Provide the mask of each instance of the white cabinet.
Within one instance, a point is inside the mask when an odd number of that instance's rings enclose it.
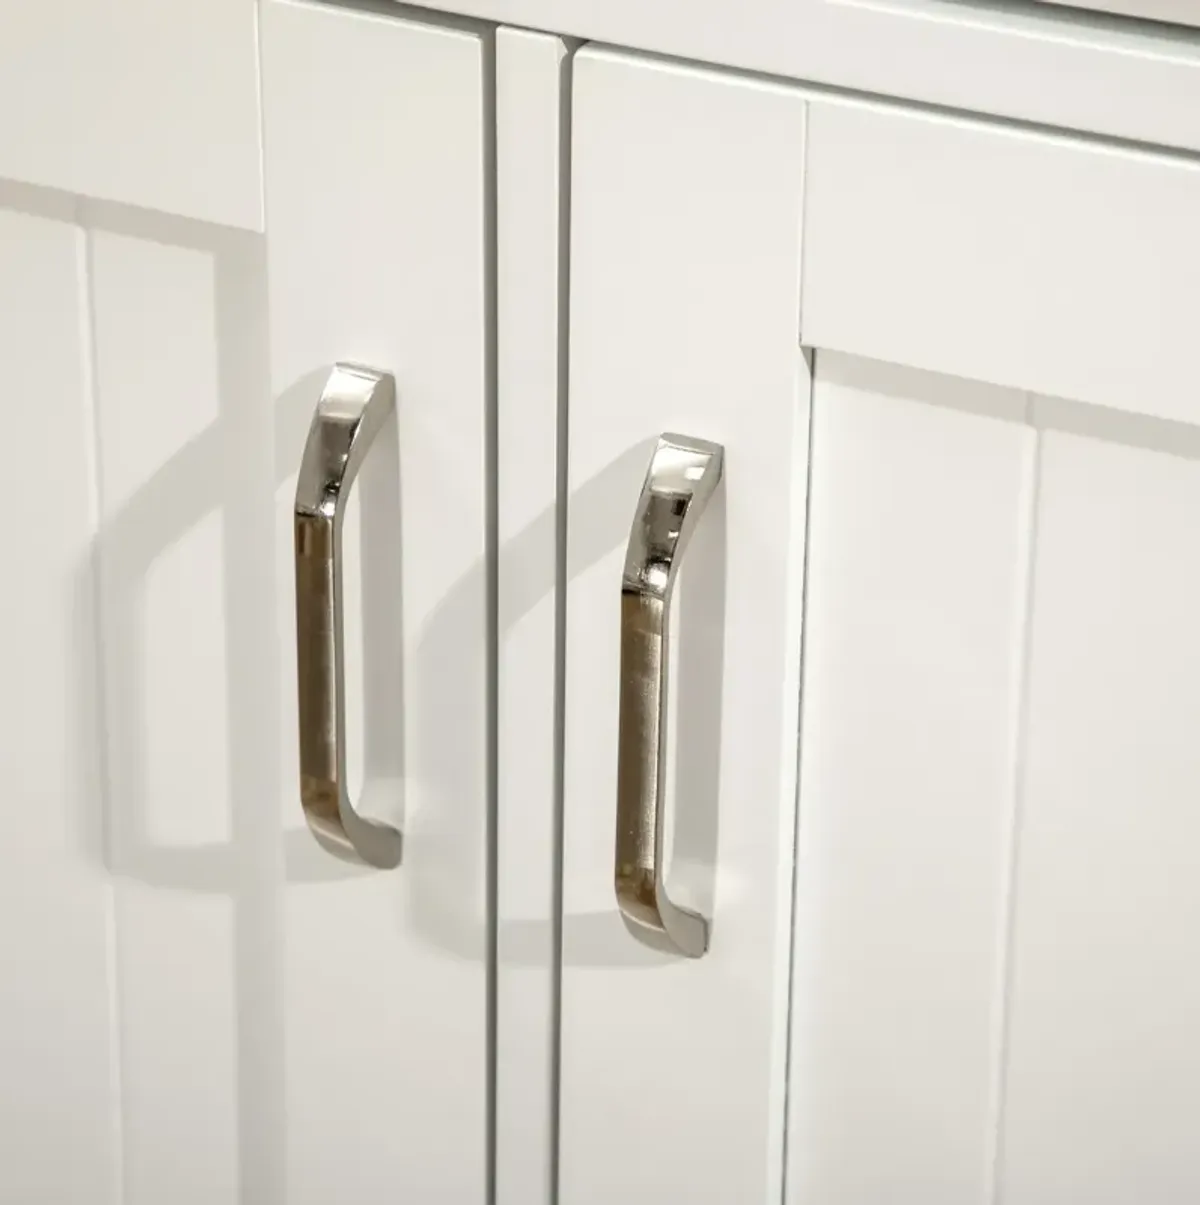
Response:
[[[146,0],[119,0],[101,20],[83,0],[6,7],[0,55],[0,359],[7,370],[8,571],[0,610],[1,764],[10,812],[0,863],[0,1199],[69,1205],[297,1205],[404,1200],[459,1205],[605,1205],[631,1196],[668,1205],[1040,1205],[1192,1202],[1200,1193],[1192,1147],[1200,1115],[1197,829],[1200,557],[1188,535],[1200,497],[1200,404],[1193,344],[1200,299],[1200,167],[1194,157],[1104,136],[1197,146],[1195,46],[1069,17],[925,3],[708,6],[684,20],[661,6],[581,3],[566,17],[537,0],[445,0],[450,8],[560,29],[564,35],[296,0],[224,0],[166,15]],[[344,671],[350,797],[404,834],[400,866],[380,872],[333,858],[305,829],[298,791],[295,481],[315,403],[336,360],[393,373],[398,404],[367,457],[347,518]],[[569,33],[1089,129],[1087,138],[572,42]],[[661,558],[636,574],[648,470],[663,438],[698,449],[657,502]],[[674,542],[702,463],[722,469],[685,552]],[[702,942],[644,923],[669,900],[704,919]],[[683,561],[669,612],[628,604],[635,589],[664,594],[671,554]]]
[[[260,9],[261,130],[253,6],[202,7],[169,12],[173,41],[147,56],[154,6],[124,2],[90,41],[84,3],[50,36],[51,17],[26,6],[5,15],[5,133],[0,138],[0,292],[10,517],[0,656],[7,696],[0,752],[10,822],[0,865],[2,915],[0,1198],[33,1202],[175,1202],[484,1201],[488,1171],[488,616],[486,431],[490,420],[487,70],[486,34],[319,6],[269,2]],[[403,775],[404,865],[386,874],[335,862],[305,831],[297,794],[292,499],[303,439],[325,374],[334,359],[363,361],[396,374],[398,414],[366,466],[361,556],[351,557],[348,669],[353,788],[381,773]],[[87,61],[88,72],[63,77],[63,48]],[[51,113],[47,80],[67,81]]]

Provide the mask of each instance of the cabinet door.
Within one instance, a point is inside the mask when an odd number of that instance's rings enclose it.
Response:
[[[1193,1200],[1200,1188],[1191,1149],[1200,1105],[1200,977],[1189,954],[1200,901],[1195,870],[1200,654],[1192,618],[1200,601],[1200,559],[1187,535],[1200,495],[1200,441],[1193,329],[1200,302],[1200,168],[1184,159],[828,96],[596,50],[579,54],[574,93],[566,601],[560,1193],[572,1205],[631,1194],[672,1201],[946,1205],[1047,1205],[1064,1201]],[[666,736],[667,894],[711,919],[711,945],[698,959],[651,947],[622,924],[613,891],[620,712],[639,683],[622,680],[620,599],[625,550],[653,440],[667,430],[725,445],[725,479],[685,558],[669,662],[675,701]]]
[[[146,56],[152,5],[122,0],[99,29],[88,4],[53,24],[23,8],[5,30],[26,51],[3,79],[10,110],[0,145],[0,350],[5,366],[9,521],[0,649],[6,691],[0,752],[10,822],[0,861],[0,950],[7,973],[0,994],[0,1198],[14,1201],[145,1205],[420,1200],[483,1203],[486,1187],[486,466],[488,327],[485,210],[487,40],[482,35],[316,5],[264,2],[257,42],[253,6],[215,3],[167,23],[180,42]],[[388,873],[336,862],[306,832],[298,798],[292,528],[294,480],[313,407],[330,363],[359,360],[396,374],[397,418],[371,451],[349,531],[347,671],[352,790],[390,772],[403,780],[404,861]]]
[[[1048,1204],[1054,1202],[1192,1201],[1200,1188],[1193,1143],[1200,1110],[1200,974],[1191,955],[1200,897],[1195,867],[1200,696],[1200,554],[1190,533],[1200,497],[1200,401],[1193,349],[1200,284],[1200,170],[1192,161],[824,98],[809,110],[802,337],[815,351],[790,1107],[790,1201]]]
[[[586,50],[577,55],[573,90],[569,408],[567,491],[560,1198],[571,1205],[619,1200],[755,1202],[778,1199],[781,1160],[809,380],[798,342],[804,102],[794,91]],[[656,947],[622,918],[613,895],[621,690],[622,570],[647,467],[663,432],[715,442],[724,447],[724,475],[684,557],[669,653],[667,796],[666,888],[672,901],[712,919],[709,949],[696,959]]]

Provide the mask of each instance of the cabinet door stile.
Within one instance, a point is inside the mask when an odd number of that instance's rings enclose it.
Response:
[[[612,1201],[630,1193],[660,1200],[763,1202],[779,1198],[781,1156],[808,412],[808,367],[797,345],[805,102],[795,91],[584,49],[576,58],[573,116],[565,746],[563,975],[560,1196],[574,1205]],[[624,924],[614,896],[618,734],[622,568],[646,469],[662,434],[722,445],[724,473],[682,562],[671,641],[665,808],[674,833],[666,843],[669,898],[711,920],[709,950],[697,959],[658,949]]]

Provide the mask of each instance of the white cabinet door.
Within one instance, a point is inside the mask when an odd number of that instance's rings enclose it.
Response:
[[[1197,874],[1200,689],[1200,557],[1191,534],[1200,497],[1200,392],[1193,347],[1200,288],[1200,168],[1190,161],[867,105],[820,100],[809,106],[802,337],[815,351],[790,1107],[790,1202],[1049,1205],[1053,1202],[1193,1201],[1200,1189],[1194,1150],[1200,1115],[1200,977],[1192,954],[1200,902]]]
[[[667,1202],[778,1201],[781,1167],[809,380],[798,342],[804,99],[793,91],[585,50],[576,57],[573,95],[566,584],[560,1200],[576,1205],[635,1198]],[[693,960],[653,946],[617,912],[614,885],[623,565],[642,485],[658,436],[667,431],[724,445],[724,477],[684,557],[672,647],[667,779],[667,890],[672,900],[712,918],[709,950]]]
[[[818,94],[590,49],[577,56],[573,111],[566,589],[560,1196],[571,1205],[635,1195],[665,1201],[968,1205],[1194,1200],[1200,1189],[1193,1152],[1200,1111],[1200,976],[1191,953],[1200,906],[1197,874],[1200,560],[1188,533],[1200,498],[1200,413],[1192,333],[1200,302],[1200,168],[1184,159]],[[711,945],[699,959],[652,947],[621,922],[613,889],[618,773],[622,565],[651,445],[664,430],[725,444],[725,481],[684,560],[670,670],[677,687],[666,739],[667,893],[711,919]]]
[[[4,1200],[117,1205],[423,1200],[483,1205],[487,1183],[487,435],[489,398],[488,41],[484,34],[316,5],[265,2],[256,35],[253,5],[212,4],[167,24],[180,40],[146,53],[158,24],[149,5],[122,0],[93,38],[91,5],[57,3],[55,22],[25,6],[6,24],[5,49],[27,48],[3,74],[7,116],[0,142],[0,329],[10,514],[0,633],[0,675],[6,686],[0,756],[10,824],[0,861],[0,1066],[0,1195]],[[336,862],[305,831],[298,791],[291,498],[302,445],[324,374],[335,359],[363,361],[396,374],[398,410],[363,470],[361,539],[350,538],[348,674],[352,790],[389,772],[403,778],[403,864],[386,873]]]

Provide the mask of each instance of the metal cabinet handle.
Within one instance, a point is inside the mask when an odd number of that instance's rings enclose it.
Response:
[[[372,442],[395,406],[395,380],[390,374],[341,362],[333,367],[318,401],[306,441],[297,484],[294,513],[301,800],[308,825],[320,844],[338,857],[380,868],[392,868],[400,862],[402,836],[394,827],[359,816],[350,800],[346,789],[342,537],[346,498]]]
[[[709,922],[698,914],[670,902],[663,881],[666,716],[669,656],[668,625],[672,590],[681,558],[703,510],[721,478],[724,452],[719,445],[666,433],[658,441],[643,487],[630,535],[622,581],[621,604],[621,650],[615,886],[619,909],[628,920],[663,934],[682,955],[699,958],[708,947]]]

